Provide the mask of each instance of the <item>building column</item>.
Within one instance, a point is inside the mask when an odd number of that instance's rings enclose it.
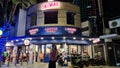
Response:
[[[106,56],[107,60],[106,58],[106,63],[111,66],[115,66],[116,65],[115,58],[115,52],[114,54],[115,50],[114,52],[114,46],[112,42],[112,39],[105,39],[105,44],[106,52]]]

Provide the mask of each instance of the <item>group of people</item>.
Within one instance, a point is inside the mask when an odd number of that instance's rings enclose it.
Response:
[[[25,53],[23,50],[19,49],[18,51],[14,52],[7,52],[6,49],[2,55],[2,61],[4,65],[5,63],[9,66],[10,61],[11,62],[16,65],[18,62],[19,64],[20,62],[21,66],[23,61],[28,61],[29,59],[29,53]]]
[[[27,63],[30,62],[30,58],[32,61],[33,64],[34,57],[35,57],[37,58],[35,60],[37,63],[38,59],[37,59],[38,57],[40,61],[43,61],[44,57],[44,54],[40,54],[36,52],[35,54],[37,55],[35,56],[34,55],[34,52],[30,51],[32,52],[27,52],[26,54],[23,50],[19,49],[18,51],[13,53],[9,52],[9,53],[6,51],[4,52],[2,56],[3,56],[3,62],[4,64],[7,59],[8,64],[9,66],[9,62],[12,61],[13,61],[13,62],[16,66],[16,63],[21,63],[21,66],[23,61],[27,61]],[[62,53],[58,53],[57,48],[55,44],[53,44],[51,50],[50,48],[49,59],[49,63],[48,68],[56,68],[56,64],[57,60],[59,65],[60,64],[62,66],[63,66],[65,62],[65,60],[67,64],[68,55],[67,57],[67,53],[65,57],[65,53],[64,56]],[[90,61],[89,63],[90,57],[88,54],[84,53],[83,54],[82,56],[80,53],[79,57],[75,54],[72,56],[70,56],[74,58],[71,58],[74,60],[72,61],[71,59],[71,62],[76,61],[74,62],[78,62],[78,60],[75,61],[75,59],[79,59],[78,58],[82,59],[82,62],[79,62],[85,64],[87,66],[89,66]],[[98,55],[96,55],[94,59],[97,60],[95,61],[101,60],[102,57]],[[32,56],[32,57],[29,56],[33,55]]]

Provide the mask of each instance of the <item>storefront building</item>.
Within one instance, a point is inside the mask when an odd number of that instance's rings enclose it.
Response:
[[[89,54],[91,58],[93,58],[92,49],[91,43],[92,45],[91,39],[90,37],[86,37],[81,35],[81,30],[80,13],[80,8],[77,6],[70,3],[57,1],[49,1],[51,2],[46,2],[40,3],[30,7],[27,11],[20,9],[18,24],[18,28],[17,33],[18,38],[16,39],[11,39],[7,44],[8,47],[12,45],[10,44],[14,44],[12,46],[16,48],[13,48],[14,51],[21,49],[25,51],[25,52],[32,51],[35,53],[35,52],[39,52],[40,54],[44,54],[44,62],[48,62],[49,59],[48,54],[50,53],[50,49],[52,44],[56,44],[59,52],[62,53],[70,55],[72,53],[81,53],[85,52]],[[21,37],[21,36],[25,36],[26,37]],[[17,46],[17,48],[15,47]],[[9,51],[9,48],[8,49]]]

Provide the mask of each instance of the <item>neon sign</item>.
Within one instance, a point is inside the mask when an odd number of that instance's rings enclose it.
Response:
[[[43,3],[41,6],[41,10],[51,9],[58,8],[59,8],[60,4],[59,2],[46,2],[48,3]]]
[[[59,29],[56,27],[52,27],[50,28],[45,28],[45,31],[48,32],[55,32]]]
[[[93,43],[97,43],[101,41],[100,40],[99,38],[95,38],[94,40],[93,38]]]
[[[65,32],[66,31],[69,33],[74,34],[76,32],[76,28],[65,28]]]
[[[35,28],[37,29],[33,29],[29,30],[30,35],[33,35],[37,33],[39,29]]]

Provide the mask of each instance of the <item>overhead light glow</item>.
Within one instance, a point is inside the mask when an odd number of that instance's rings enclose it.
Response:
[[[73,37],[74,41],[76,38],[77,37]]]
[[[50,1],[55,1],[53,0],[47,0]]]
[[[17,43],[19,40],[16,40]]]
[[[15,42],[13,40],[10,42]]]
[[[89,41],[92,41],[92,39],[89,39]]]
[[[63,39],[66,39],[66,37],[63,37]]]
[[[101,41],[100,40],[99,38],[94,38],[93,41],[93,43],[97,43]]]
[[[81,38],[81,40],[84,40],[84,38]]]
[[[45,38],[43,37],[39,38],[42,40]]]
[[[32,40],[32,38],[28,38],[31,40]]]
[[[55,37],[52,37],[52,39],[55,39]]]
[[[26,39],[21,39],[24,41]]]

